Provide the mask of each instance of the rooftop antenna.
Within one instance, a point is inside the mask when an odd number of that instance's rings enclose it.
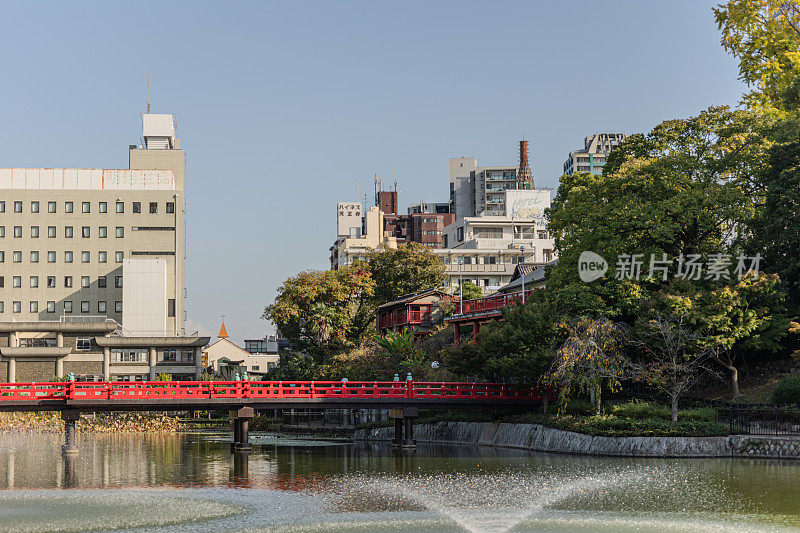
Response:
[[[147,77],[147,92],[146,113],[150,115],[150,108],[151,110],[150,101],[150,83],[149,74]]]

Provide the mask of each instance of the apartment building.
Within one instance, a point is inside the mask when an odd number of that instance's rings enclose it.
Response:
[[[142,115],[142,144],[129,146],[129,169],[5,168],[0,173],[0,323],[11,322],[0,330],[0,353],[10,381],[15,375],[17,359],[41,370],[40,380],[62,375],[64,363],[85,362],[80,373],[124,378],[149,376],[160,361],[167,364],[181,362],[175,373],[195,376],[194,356],[201,337],[184,338],[185,308],[185,153],[180,148],[172,115],[148,114]],[[137,367],[110,369],[114,362]]]
[[[563,170],[564,174],[572,175],[577,172],[585,172],[597,175],[602,174],[602,169],[606,161],[606,157],[610,154],[614,147],[623,142],[626,137],[624,133],[596,133],[585,138],[584,143],[584,148],[576,150],[570,152],[566,161],[563,166]]]
[[[504,191],[504,213],[497,215],[484,213],[480,216],[462,218],[445,228],[444,237],[445,250],[436,251],[447,267],[448,286],[455,288],[462,282],[470,281],[489,292],[509,282],[518,263],[540,265],[551,261],[555,256],[553,239],[548,231],[543,211],[550,206],[550,190],[526,190],[512,189]]]
[[[525,189],[534,189],[533,178],[528,159],[528,141],[522,140],[520,144],[520,159],[517,165],[478,167],[476,158],[472,157],[451,158],[450,163],[450,206],[456,220],[482,215],[502,215],[506,210],[504,194],[506,190]]]
[[[377,206],[373,206],[364,214],[362,232],[356,236],[348,236],[342,235],[338,236],[333,245],[329,248],[331,269],[336,270],[341,266],[349,265],[359,260],[363,260],[371,250],[396,249],[398,244],[397,239],[384,232],[384,214]]]

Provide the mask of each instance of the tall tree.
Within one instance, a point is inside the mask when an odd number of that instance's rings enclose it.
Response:
[[[358,263],[332,271],[306,271],[287,279],[280,288],[273,304],[265,308],[262,318],[272,320],[285,336],[300,350],[310,349],[335,348],[359,341],[364,329],[364,322],[368,323],[373,319],[368,302],[373,295],[375,283],[365,265]]]
[[[800,7],[795,1],[779,0],[731,0],[713,9],[718,26],[722,34],[721,44],[739,60],[740,78],[755,89],[744,99],[752,106],[763,108],[771,107],[796,110],[800,88],[798,81],[800,77]]]
[[[666,313],[656,312],[652,316],[637,323],[635,334],[631,341],[632,345],[641,350],[641,356],[628,361],[635,379],[646,382],[662,392],[669,398],[671,409],[671,420],[677,423],[679,401],[682,395],[696,385],[699,379],[709,372],[713,372],[710,360],[715,352],[715,347],[702,342],[703,338],[689,323],[685,316]]]
[[[672,294],[667,297],[676,313],[684,314],[703,337],[700,344],[705,347],[713,349],[714,359],[729,372],[733,400],[739,396],[739,364],[760,354],[778,351],[781,347],[781,341],[789,331],[790,323],[785,305],[785,295],[780,287],[780,279],[775,275],[749,273],[736,283],[709,290],[692,288],[682,294]]]
[[[641,279],[649,275],[649,257],[671,259],[667,277],[675,276],[678,256],[703,255],[738,249],[746,239],[744,223],[752,219],[760,198],[755,193],[755,177],[762,169],[769,144],[764,135],[766,118],[746,111],[733,111],[726,107],[712,107],[694,118],[665,121],[647,134],[631,136],[610,154],[601,176],[578,174],[563,177],[548,217],[559,255],[559,262],[550,273],[548,286],[564,291],[580,308],[576,311],[621,316],[630,305],[636,306],[645,295],[640,293],[646,286],[614,280],[615,276],[622,274],[616,263],[618,257],[642,253],[643,263],[639,270]],[[579,282],[578,261],[583,251],[594,251],[610,263],[606,278],[590,284]],[[656,279],[664,279],[657,270]]]
[[[427,289],[441,287],[446,280],[445,272],[446,268],[441,259],[428,248],[418,243],[411,242],[400,246],[395,250],[389,249],[369,252],[367,259],[367,266],[372,277],[375,281],[375,288],[372,300],[378,305],[394,300],[403,295],[412,293]]]

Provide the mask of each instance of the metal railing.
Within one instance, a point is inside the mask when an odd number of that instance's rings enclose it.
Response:
[[[115,400],[150,399],[166,400],[203,399],[248,399],[252,400],[269,399],[359,399],[382,400],[409,399],[444,400],[540,400],[541,396],[535,388],[515,385],[494,383],[462,383],[397,381],[381,382],[301,381],[217,381],[211,382],[183,381],[111,382],[66,382],[26,383],[0,383],[0,403],[51,400],[107,400],[112,404]]]
[[[800,435],[800,406],[794,405],[737,404],[718,405],[717,409],[728,409],[730,432],[734,434],[763,435]]]

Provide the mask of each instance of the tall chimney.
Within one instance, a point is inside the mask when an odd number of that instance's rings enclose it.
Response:
[[[533,189],[534,187],[533,177],[531,169],[529,165],[528,156],[528,140],[521,140],[519,143],[519,166],[517,174],[517,189]]]

